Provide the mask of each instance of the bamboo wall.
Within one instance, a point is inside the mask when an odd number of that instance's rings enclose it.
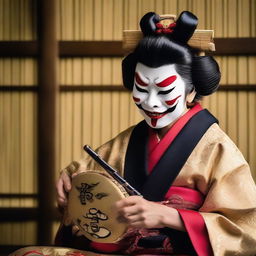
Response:
[[[37,103],[36,94],[29,92],[24,93],[16,92],[0,92],[0,116],[1,124],[0,133],[1,131],[0,139],[1,143],[0,152],[1,173],[0,186],[0,193],[25,194],[32,194],[37,192],[36,178],[37,174],[36,170],[37,168],[36,158],[37,154],[36,135],[36,115]],[[36,84],[36,64],[34,60],[30,59],[0,59],[0,85],[23,85],[30,86]],[[0,236],[1,243],[6,244],[11,242],[19,244],[21,241],[25,244],[29,244],[36,241],[30,235],[31,230],[35,230],[36,223],[30,222],[25,223],[0,223],[0,234],[6,234],[6,236]],[[17,199],[0,199],[0,207],[36,207],[37,203],[35,199],[31,198]]]
[[[36,160],[37,154],[37,96],[34,92],[0,91],[0,139],[1,143],[0,152],[0,162],[2,167],[0,171],[0,193],[8,194],[33,194],[37,192],[37,164]],[[35,6],[32,0],[0,0],[0,41],[13,40],[17,41],[22,40],[36,40]],[[37,64],[35,59],[27,58],[0,58],[0,86],[32,86],[37,84]],[[21,222],[15,221],[13,222],[0,222],[0,245],[22,244],[26,245],[36,243],[36,221],[31,221]],[[0,207],[10,207],[14,208],[23,207],[37,207],[37,201],[33,197],[21,198],[10,198],[0,198]]]
[[[129,126],[138,122],[141,118],[134,106],[129,93],[120,91],[101,91],[97,90],[83,91],[76,90],[76,86],[110,86],[121,85],[121,57],[62,58],[58,63],[58,79],[61,86],[73,86],[75,91],[61,91],[59,96],[58,147],[56,173],[73,159],[79,159],[82,155],[82,145],[88,144],[95,148]],[[184,10],[190,10],[199,17],[199,29],[215,29],[215,37],[256,37],[256,0],[115,0],[57,0],[57,37],[59,41],[90,40],[122,40],[122,29],[137,29],[139,20],[143,14],[149,11],[154,11],[161,14],[166,13],[178,14]],[[33,194],[37,192],[37,92],[29,91],[0,91],[0,139],[1,143],[0,152],[1,174],[0,185],[0,193]],[[237,144],[252,167],[252,173],[256,178],[256,139],[255,135],[256,117],[256,90],[246,91],[227,90],[219,92],[209,97],[204,98],[203,103],[220,121],[221,126]],[[0,0],[0,40],[36,40],[36,1],[30,0]],[[221,85],[256,85],[256,56],[220,56],[216,58],[220,65],[222,73]],[[1,58],[0,63],[0,86],[8,85],[25,86],[37,86],[37,60],[30,58]],[[7,234],[0,237],[0,245],[17,244],[36,244],[35,236],[37,227],[35,222],[28,221],[21,223],[17,222],[7,223],[0,222],[0,234]],[[37,200],[32,198],[0,199],[0,207],[37,207]]]

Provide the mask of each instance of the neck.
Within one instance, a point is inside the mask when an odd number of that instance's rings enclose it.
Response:
[[[164,127],[159,129],[155,129],[156,132],[159,139],[160,140],[161,140],[173,125],[188,111],[187,107],[185,110],[178,118],[168,125]]]
[[[157,136],[159,139],[160,141],[162,139],[172,126],[174,124],[169,124],[169,125],[164,127],[160,129],[156,129]]]

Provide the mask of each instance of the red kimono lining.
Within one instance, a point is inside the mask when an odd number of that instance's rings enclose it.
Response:
[[[199,212],[190,210],[181,209],[177,209],[182,219],[189,236],[191,241],[198,256],[212,256],[213,254],[212,248],[210,242],[208,233],[204,220],[202,216]]]

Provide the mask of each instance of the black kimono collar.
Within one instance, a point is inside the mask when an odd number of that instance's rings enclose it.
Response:
[[[131,135],[129,142],[125,159],[124,174],[124,178],[134,187],[139,191],[140,191],[145,198],[152,201],[161,201],[167,192],[193,150],[203,135],[212,124],[218,122],[217,119],[206,110],[201,110],[191,117],[183,128],[178,134],[172,143],[167,149],[149,176],[147,171],[148,155],[148,126],[145,121],[140,122],[134,129]]]

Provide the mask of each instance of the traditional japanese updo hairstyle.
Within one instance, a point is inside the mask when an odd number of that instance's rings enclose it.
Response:
[[[140,21],[140,26],[144,37],[140,41],[134,51],[124,58],[122,65],[123,83],[126,88],[132,91],[134,84],[135,69],[138,62],[139,62],[147,66],[155,68],[163,65],[174,64],[177,72],[182,78],[186,85],[186,93],[189,93],[195,89],[196,93],[195,101],[202,96],[210,95],[217,90],[221,76],[217,62],[210,56],[196,56],[195,52],[187,43],[193,34],[197,26],[198,22],[197,17],[188,11],[184,11],[180,15],[176,22],[170,25],[169,28],[164,28],[159,24],[160,16],[152,12],[145,14]]]

